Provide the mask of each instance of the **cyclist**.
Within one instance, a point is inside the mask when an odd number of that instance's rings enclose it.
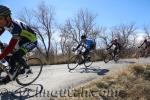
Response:
[[[19,48],[14,52],[10,58],[10,62],[9,63],[10,67],[11,67],[9,72],[13,75],[15,67],[16,67],[16,63],[18,63],[25,67],[24,70],[29,68],[26,63],[23,57],[26,53],[30,51],[37,46],[37,39],[36,34],[29,26],[22,22],[18,20],[13,20],[11,17],[11,10],[7,7],[3,5],[0,5],[0,36],[6,30],[7,30],[11,33],[12,37],[8,45],[2,52],[0,55],[0,60],[4,59],[7,55],[13,51],[15,47]],[[3,83],[7,83],[11,80],[10,79],[8,75],[2,81]]]
[[[118,40],[119,39],[115,39],[111,41],[111,45],[106,49],[109,50],[114,44],[115,47],[113,53],[114,53],[114,57],[119,53],[120,53],[122,45],[121,47],[121,45]]]
[[[150,47],[150,41],[149,41],[146,39],[145,39],[142,44],[137,48],[139,48],[143,46],[145,43],[145,49],[144,47],[145,50]]]
[[[86,58],[90,51],[95,49],[96,47],[96,42],[94,40],[88,39],[87,40],[86,35],[82,35],[81,38],[81,42],[79,44],[73,51],[75,51],[80,47],[84,47],[85,48],[85,52],[84,50],[83,54],[84,60]],[[85,61],[81,62],[82,63]]]
[[[145,44],[144,50],[146,51],[146,55],[149,51],[150,49],[150,40],[149,42],[146,38],[143,42],[138,48],[140,48]]]

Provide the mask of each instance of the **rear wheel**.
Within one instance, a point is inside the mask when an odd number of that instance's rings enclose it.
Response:
[[[42,61],[38,58],[30,58],[26,61],[28,65],[30,70],[26,73],[25,74],[21,74],[17,75],[16,80],[17,83],[23,86],[26,86],[31,84],[36,81],[36,80],[40,75],[42,71],[43,66]]]
[[[115,55],[114,60],[116,62],[118,62],[119,58],[119,56],[117,55]]]
[[[87,58],[86,58],[84,63],[85,67],[90,67],[94,61],[95,57],[94,59],[95,55],[95,53],[94,52],[90,52]]]

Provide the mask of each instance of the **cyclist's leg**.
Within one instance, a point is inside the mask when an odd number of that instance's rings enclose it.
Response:
[[[10,73],[13,73],[14,71],[14,69],[17,61],[20,65],[21,65],[27,68],[29,66],[25,63],[27,62],[23,59],[23,57],[26,53],[30,51],[34,48],[36,47],[36,43],[32,43],[28,42],[27,43],[21,44],[20,48],[13,54],[10,60],[10,64],[11,68]],[[23,43],[22,40],[21,43]]]
[[[144,57],[148,56],[147,55],[147,50],[148,46],[146,45],[144,49]]]
[[[114,53],[113,57],[115,57],[117,53],[118,48],[116,47],[115,46]]]
[[[22,41],[21,40],[19,44],[20,48],[14,52],[10,58],[9,64],[10,66],[10,71],[9,69],[10,74],[12,74],[13,75],[15,67],[16,67],[16,64],[17,62],[22,65],[26,67],[27,67],[26,61],[23,59],[23,57],[27,52],[32,50],[32,49],[36,47],[37,43],[37,42],[32,43],[30,42]],[[6,84],[7,83],[11,81],[8,75],[7,74],[6,78],[5,78],[1,81]]]
[[[29,52],[37,46],[37,42],[28,42],[24,44],[23,44],[20,49],[20,51],[24,51],[24,53],[21,57],[21,60],[19,61],[20,63],[21,64],[25,67],[27,68],[29,66],[25,63],[27,62],[23,59],[23,56],[28,52]]]
[[[148,57],[150,52],[150,47],[148,46],[146,46],[145,53],[145,57]]]
[[[147,52],[147,56],[150,56],[150,47],[149,45]]]
[[[86,49],[84,53],[83,54],[84,58],[86,58],[89,53],[90,49]]]
[[[16,52],[13,52],[15,53],[11,56],[10,61],[9,63],[11,68],[10,69],[10,73],[13,74],[14,72],[14,68],[15,70],[16,64],[17,62],[23,64],[21,63],[25,63],[24,59],[22,58],[25,54],[25,52],[21,49],[17,50]]]
[[[16,67],[16,64],[17,60],[21,60],[21,56],[23,55],[21,51],[20,50],[15,52],[14,53],[10,58],[9,64],[10,68],[9,73],[13,75],[15,67]],[[8,75],[1,81],[6,84],[7,83],[11,81],[10,77]]]

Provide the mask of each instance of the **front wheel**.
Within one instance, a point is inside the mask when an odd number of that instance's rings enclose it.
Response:
[[[36,81],[36,80],[40,75],[42,71],[43,66],[42,61],[38,58],[29,58],[28,60],[27,58],[27,62],[26,60],[28,67],[29,65],[30,71],[30,73],[21,74],[17,75],[16,80],[16,81],[19,85],[26,86],[31,84]]]
[[[68,63],[68,67],[69,71],[72,70],[74,70],[79,64],[82,60],[81,61],[81,57],[78,56],[80,55],[75,55],[69,59]]]
[[[112,59],[112,55],[108,53],[109,54],[106,54],[104,58],[104,62],[107,63]]]

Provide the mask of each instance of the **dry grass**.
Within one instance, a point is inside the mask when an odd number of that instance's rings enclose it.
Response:
[[[84,86],[84,89],[90,91],[98,91],[99,95],[97,94],[98,93],[94,94],[99,96],[97,97],[92,96],[92,97],[84,95],[82,98],[79,94],[76,98],[60,98],[60,100],[101,100],[105,99],[103,100],[150,100],[150,65],[131,65],[125,70],[123,70],[119,72],[114,75],[110,75]],[[104,92],[100,92],[100,90],[111,90],[116,91],[117,89],[117,94],[109,95],[104,94]],[[81,88],[79,88],[77,92],[81,93]],[[101,98],[99,97],[103,98],[103,99],[99,99]],[[115,93],[114,91],[113,93]]]
[[[49,60],[47,61],[44,56],[39,54],[38,58],[40,58],[44,64],[52,64],[50,65],[57,64],[66,64],[69,58],[69,54],[63,54],[65,55],[61,54],[56,55],[52,54],[48,54],[51,55]],[[125,50],[120,53],[120,58],[135,58],[136,53],[136,49],[132,49],[130,50]],[[105,50],[103,49],[97,49],[95,52],[94,61],[102,61],[104,59],[105,55]],[[72,53],[71,55],[73,56]],[[37,56],[36,54],[35,56]]]

